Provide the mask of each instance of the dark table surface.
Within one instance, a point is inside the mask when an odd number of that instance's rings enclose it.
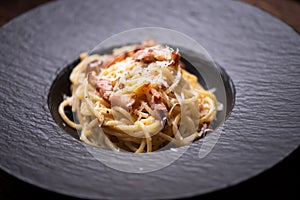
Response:
[[[204,199],[245,198],[245,197],[256,198],[262,195],[273,198],[279,197],[283,197],[286,199],[299,199],[300,195],[299,189],[300,181],[299,182],[300,174],[300,151],[299,146],[293,153],[275,166],[268,170],[246,181],[234,186],[215,192],[200,196]],[[38,198],[47,197],[59,199],[73,199],[73,198],[45,190],[24,182],[12,176],[1,170],[0,173],[0,199],[17,199]],[[245,2],[255,5],[279,18],[294,28],[299,34],[300,30],[300,5],[299,1],[269,0],[242,0]],[[0,26],[8,22],[8,21],[32,8],[47,2],[49,0],[30,0],[26,1],[18,0],[13,0],[9,1],[0,1]]]

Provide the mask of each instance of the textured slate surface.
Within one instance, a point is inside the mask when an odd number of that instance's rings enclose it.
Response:
[[[184,197],[202,194],[236,184],[253,176],[273,166],[300,145],[300,104],[299,100],[300,94],[300,36],[288,26],[271,16],[257,9],[239,2],[231,1],[214,2],[210,1],[162,1],[158,3],[143,1],[61,1],[49,4],[25,14],[2,27],[0,31],[0,101],[0,147],[0,168],[21,179],[50,190],[79,197],[100,198],[131,198]],[[62,68],[76,59],[79,53],[93,48],[97,43],[113,34],[132,28],[144,26],[160,26],[180,31],[190,36],[203,45],[232,78],[236,87],[236,102],[233,112],[225,124],[217,144],[207,157],[199,160],[197,143],[193,144],[181,158],[168,167],[152,173],[142,174],[130,174],[112,170],[94,159],[86,150],[81,143],[61,130],[53,120],[47,105],[47,96],[52,82]]]

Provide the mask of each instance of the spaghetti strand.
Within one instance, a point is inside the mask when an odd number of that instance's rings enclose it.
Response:
[[[181,68],[179,51],[175,51],[168,47],[153,42],[145,46],[138,44],[114,49],[112,55],[86,54],[81,54],[81,61],[73,70],[70,76],[72,96],[64,99],[60,104],[58,110],[61,117],[66,124],[80,132],[80,139],[86,143],[98,147],[105,147],[115,151],[125,150],[135,153],[151,152],[156,151],[169,144],[181,146],[191,143],[205,133],[204,127],[210,130],[209,124],[215,119],[218,106],[216,98],[212,91],[207,91],[199,84],[196,76]],[[65,113],[69,106],[74,114],[76,123]]]

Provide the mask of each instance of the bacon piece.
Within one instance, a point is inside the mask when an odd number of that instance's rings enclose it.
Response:
[[[103,61],[102,68],[107,68],[109,67],[118,61],[121,60],[120,57],[120,56],[111,55],[107,55]]]
[[[135,61],[147,63],[150,63],[155,61],[155,56],[152,49],[144,49],[137,51],[134,55],[133,57]]]
[[[156,90],[149,85],[145,85],[147,86],[144,86],[143,91],[144,91],[147,98],[149,104],[154,112],[155,112],[156,118],[161,120],[162,121],[162,125],[166,124],[167,120],[167,109],[165,105],[161,100],[161,94]]]
[[[102,69],[107,68],[111,65],[120,60],[120,58],[119,56],[109,55],[107,55],[100,59],[94,60],[88,64],[86,70],[86,74],[87,74],[93,71],[97,73],[95,74],[99,74],[101,70]],[[121,59],[124,59],[123,56]]]
[[[95,71],[97,75],[98,74],[99,74],[101,70],[101,68],[107,68],[116,63],[117,62],[119,62],[127,58],[127,57],[131,57],[134,56],[135,53],[141,50],[145,49],[145,47],[151,47],[157,45],[156,41],[155,41],[152,39],[146,39],[141,45],[139,44],[132,46],[132,48],[117,55],[106,55],[103,59],[99,60],[95,60],[91,62],[87,65],[86,74],[91,73],[89,72]]]
[[[97,90],[101,97],[102,97],[108,101],[113,91],[113,89],[112,82],[110,80],[103,78],[98,79],[93,75],[90,72],[88,75],[88,82]]]
[[[134,102],[135,104],[135,99],[131,98],[130,96],[124,95],[112,95],[110,99],[111,101],[111,105],[114,106],[119,106],[125,109],[128,109],[129,112],[131,112],[133,108]]]
[[[103,64],[105,69],[106,68],[107,68],[114,64],[123,60],[130,56],[130,55],[134,53],[131,53],[126,51],[118,55],[110,55],[108,59],[107,59],[105,64]]]
[[[127,57],[131,57],[134,56],[135,53],[146,48],[144,47],[146,46],[142,45],[136,44],[138,45],[133,45],[132,47],[125,51],[119,54],[115,55],[109,55],[112,57],[108,63],[106,64],[106,68],[116,63],[117,62],[119,62],[127,58]],[[150,40],[149,42],[145,43],[145,45],[151,45],[151,44]]]
[[[91,62],[87,65],[86,72],[86,74],[91,73],[89,72],[95,71],[97,75],[98,74],[99,74],[101,70],[103,63],[103,61],[101,60],[95,60]]]
[[[166,48],[161,48],[163,47],[155,46],[157,47],[143,49],[139,50],[133,55],[133,59],[136,61],[140,62],[149,63],[157,61],[165,61],[170,62],[170,65],[173,65],[178,63],[180,58],[180,54],[176,51],[170,50]]]
[[[100,73],[101,69],[104,69],[109,67],[117,62],[124,60],[128,55],[127,54],[129,53],[125,52],[119,55],[106,55],[103,59],[99,60],[95,60],[89,63],[87,66],[86,70],[86,74],[91,73],[89,72],[95,71],[97,75],[98,74]]]
[[[178,51],[174,52],[176,51],[172,51],[171,55],[172,61],[172,65],[177,65],[180,60],[180,55]]]

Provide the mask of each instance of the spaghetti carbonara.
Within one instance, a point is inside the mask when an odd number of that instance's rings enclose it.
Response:
[[[64,98],[59,107],[59,113],[66,124],[80,131],[80,140],[92,145],[109,148],[116,151],[128,151],[137,153],[157,151],[168,144],[179,146],[188,144],[199,138],[203,137],[211,122],[215,118],[217,110],[217,101],[213,93],[204,89],[198,82],[197,77],[184,69],[184,65],[180,60],[179,49],[175,50],[167,46],[157,44],[154,40],[148,39],[141,44],[131,45],[113,49],[112,55],[80,54],[81,61],[73,70],[70,76],[72,96]],[[70,120],[65,113],[65,107],[71,107],[76,120]]]

